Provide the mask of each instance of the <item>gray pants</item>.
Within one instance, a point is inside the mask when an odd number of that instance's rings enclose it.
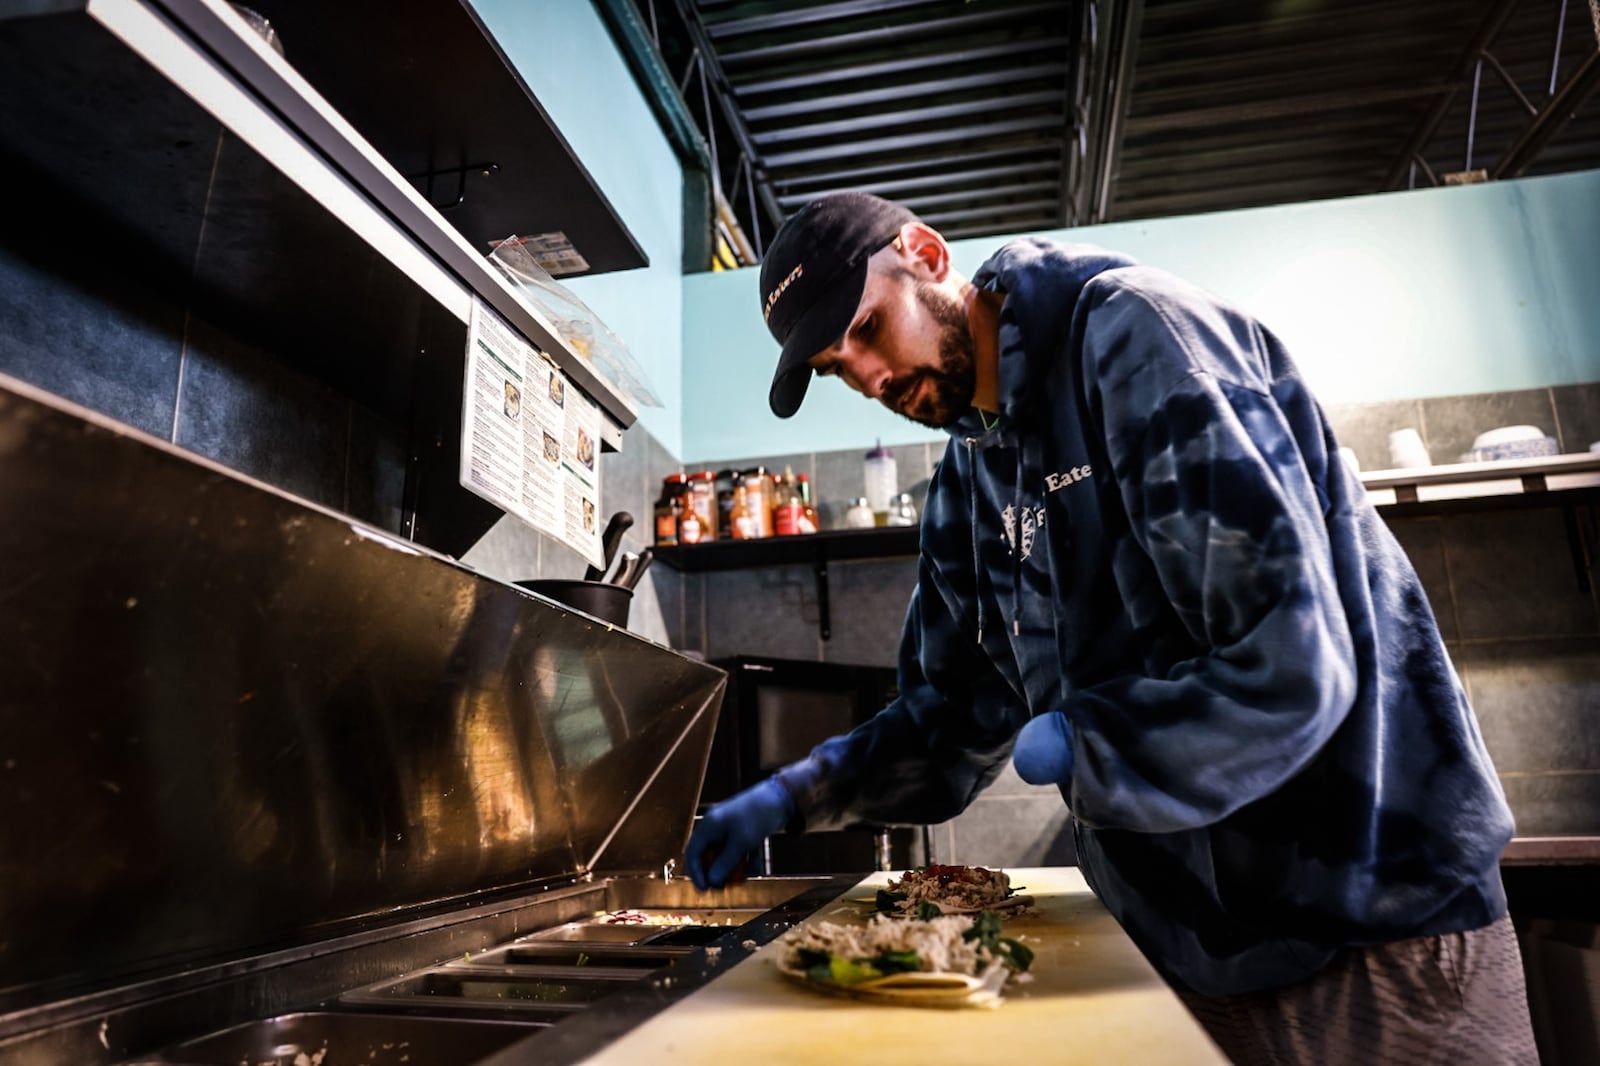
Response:
[[[1531,1026],[1519,948],[1509,916],[1470,932],[1418,938],[1344,951],[1313,977],[1282,988],[1235,996],[1208,997],[1179,993],[1188,1007],[1235,1066],[1537,1066],[1538,1058]]]

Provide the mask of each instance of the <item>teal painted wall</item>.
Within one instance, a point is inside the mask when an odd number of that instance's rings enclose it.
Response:
[[[1334,404],[1476,393],[1600,381],[1600,173],[1594,172],[1055,231],[1050,236],[1099,244],[1179,274],[1248,309],[1285,340],[1321,401]],[[726,273],[688,276],[683,282],[684,362],[683,451],[677,454],[697,461],[869,445],[876,438],[899,442],[942,439],[942,435],[904,421],[832,380],[816,382],[797,416],[779,421],[767,410],[766,395],[776,348],[759,317],[755,269]],[[1002,238],[953,242],[955,266],[969,277]]]
[[[650,266],[566,282],[628,346],[642,366],[663,407],[641,407],[639,424],[673,453],[681,456],[684,406],[682,388],[682,168],[597,12],[588,0],[470,0],[478,14],[648,256]]]

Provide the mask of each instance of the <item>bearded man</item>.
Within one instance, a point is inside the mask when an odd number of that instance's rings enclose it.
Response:
[[[1005,244],[968,281],[953,268],[946,240],[903,207],[865,194],[843,192],[806,205],[776,233],[761,271],[763,313],[782,349],[768,401],[779,418],[795,413],[813,376],[837,376],[859,393],[951,437],[924,510],[918,578],[904,625],[897,699],[873,719],[708,812],[692,834],[685,862],[697,886],[720,886],[768,834],[857,824],[934,823],[959,814],[1011,758],[1024,781],[1057,785],[1072,814],[1081,870],[1092,889],[1236,1063],[1536,1063],[1520,959],[1497,864],[1513,820],[1417,575],[1339,454],[1333,431],[1279,341],[1251,316],[1172,276],[1100,249],[1029,237]]]

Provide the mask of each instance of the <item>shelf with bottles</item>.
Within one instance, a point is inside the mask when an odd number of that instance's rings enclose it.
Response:
[[[886,526],[863,529],[824,530],[818,533],[739,540],[722,540],[690,545],[656,545],[655,557],[658,562],[683,572],[693,573],[764,566],[804,565],[871,558],[893,558],[914,557],[919,551],[919,528],[915,526]]]

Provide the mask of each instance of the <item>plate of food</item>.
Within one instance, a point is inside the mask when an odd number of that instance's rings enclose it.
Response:
[[[976,866],[932,864],[908,870],[899,880],[891,879],[886,888],[880,889],[872,903],[877,911],[894,916],[926,919],[943,915],[977,914],[982,912],[1013,913],[1034,903],[1032,896],[1018,894],[1005,872]]]
[[[811,990],[826,994],[896,1005],[941,1008],[999,1007],[1002,987],[1015,976],[1027,972],[1034,953],[1018,941],[1001,935],[1002,923],[998,915],[988,912],[976,916],[958,915],[906,921],[879,914],[860,925],[819,921],[797,927],[782,936],[776,964],[781,975]]]

